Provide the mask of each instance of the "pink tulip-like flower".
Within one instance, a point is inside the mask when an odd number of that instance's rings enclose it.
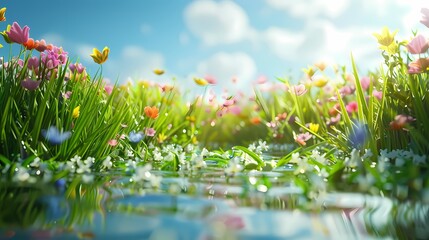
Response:
[[[296,96],[300,96],[306,93],[307,91],[307,90],[304,84],[300,84],[298,85],[293,87],[293,92]]]
[[[45,40],[43,39],[39,41],[36,41],[37,46],[36,49],[37,51],[42,52],[46,50],[47,50],[48,47]]]
[[[20,25],[16,22],[14,22],[8,32],[6,32],[8,36],[10,41],[13,42],[20,44],[24,44],[28,41],[29,37],[29,32],[30,28],[28,26],[24,26],[24,28],[21,28]]]
[[[362,77],[360,80],[360,83],[363,89],[363,90],[367,90],[369,88],[370,84],[370,78],[365,76],[366,77]]]
[[[70,63],[69,68],[71,71],[71,72],[75,73],[76,72],[79,74],[83,73],[83,72],[85,69],[81,63],[73,63],[75,64],[71,64]]]
[[[118,143],[119,142],[115,139],[112,139],[108,140],[108,145],[112,147],[115,147]]]
[[[207,75],[203,78],[210,84],[216,84],[217,82],[217,81],[214,77],[210,75]]]
[[[235,102],[234,98],[229,98],[231,99],[226,99],[223,104],[222,106],[227,108],[228,107],[232,106]]]
[[[346,109],[348,113],[350,113],[357,112],[358,110],[358,103],[355,101],[350,102],[348,105],[347,103]]]
[[[260,75],[256,81],[257,84],[264,84],[268,82],[268,78],[266,76],[262,75],[261,76]]]
[[[41,82],[39,79],[39,81],[30,79],[31,78],[28,78],[21,81],[21,86],[26,89],[30,91],[32,91],[38,88]]]
[[[420,54],[424,53],[428,50],[429,46],[429,43],[427,39],[423,36],[419,34],[419,35],[410,41],[407,45],[408,52],[412,54]]]
[[[408,73],[411,74],[417,74],[428,70],[429,66],[429,59],[427,58],[421,58],[417,60],[412,62],[408,65]]]
[[[429,28],[429,9],[427,8],[423,8],[422,7],[421,12],[423,15],[422,20],[420,22],[425,25],[425,26]]]
[[[27,68],[33,70],[37,70],[39,66],[39,58],[34,56],[34,57],[29,58],[27,64]]]
[[[104,89],[109,96],[111,94],[113,90],[113,86],[109,84],[108,84],[104,86]]]
[[[373,90],[373,96],[377,98],[379,100],[381,100],[383,95],[383,92],[381,91]]]
[[[148,136],[153,137],[155,135],[156,131],[152,128],[146,128],[145,131],[145,135]]]

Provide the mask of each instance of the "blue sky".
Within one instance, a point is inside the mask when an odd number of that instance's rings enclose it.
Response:
[[[411,38],[411,30],[417,30],[428,37],[429,29],[418,23],[421,17],[420,8],[429,6],[424,0],[249,0],[126,0],[122,1],[104,0],[75,0],[71,1],[41,0],[30,4],[27,0],[5,0],[0,5],[7,7],[7,23],[18,22],[21,26],[27,25],[31,28],[30,37],[37,39],[44,39],[65,49],[74,60],[79,59],[87,68],[90,74],[94,74],[98,66],[89,57],[93,47],[101,49],[105,46],[109,46],[111,50],[110,58],[103,68],[104,76],[114,81],[117,79],[121,82],[144,79],[167,82],[174,76],[181,85],[192,86],[192,77],[203,77],[207,74],[217,77],[220,87],[230,87],[232,77],[238,78],[238,88],[244,88],[263,74],[273,81],[276,77],[293,76],[295,82],[302,76],[301,69],[322,60],[332,64],[349,65],[351,51],[354,55],[358,66],[363,75],[368,69],[375,69],[380,63],[380,58],[373,32],[378,32],[384,26],[399,30],[398,37]],[[167,70],[164,76],[156,76],[151,72],[155,67]],[[2,48],[1,56],[7,55],[7,48]]]

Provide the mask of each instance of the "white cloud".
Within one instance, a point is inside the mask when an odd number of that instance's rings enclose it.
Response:
[[[266,0],[269,6],[276,9],[288,12],[293,16],[298,17],[308,18],[320,16],[325,16],[333,18],[338,16],[344,12],[350,4],[350,0],[308,0],[304,1],[300,0]]]
[[[307,24],[301,31],[291,31],[281,28],[270,28],[263,33],[265,37],[265,44],[273,54],[280,58],[293,63],[302,67],[313,64],[321,60],[329,63],[344,64],[348,65],[350,62],[350,54],[353,53],[355,59],[363,69],[372,70],[377,67],[380,59],[379,51],[375,40],[371,35],[377,29],[368,29],[356,27],[341,29],[337,27],[328,21],[319,20],[317,23]]]
[[[201,38],[206,45],[214,45],[222,43],[233,43],[238,42],[248,37],[248,33],[251,32],[248,21],[247,13],[238,5],[232,1],[227,1],[225,0],[218,2],[211,0],[201,0],[199,1],[195,1],[188,5],[184,13],[185,22],[188,28],[196,37]]]
[[[206,60],[199,63],[197,67],[197,72],[203,77],[206,75],[210,75],[216,78],[219,86],[228,88],[232,87],[232,78],[237,78],[237,86],[241,88],[247,88],[254,79],[257,71],[256,65],[253,59],[247,54],[243,52],[225,53],[227,52],[218,52]]]
[[[126,46],[122,49],[120,57],[116,59],[111,58],[105,63],[107,72],[105,75],[115,80],[118,75],[119,77],[119,82],[124,82],[128,79],[137,80],[143,78],[150,78],[155,76],[152,72],[154,68],[164,68],[164,58],[161,53],[148,51],[141,47],[132,45],[130,46]]]

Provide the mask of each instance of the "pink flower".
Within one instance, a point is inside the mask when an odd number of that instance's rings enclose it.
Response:
[[[229,98],[231,99],[226,99],[223,104],[223,107],[228,107],[232,106],[235,102],[234,98]]]
[[[348,113],[350,113],[357,112],[358,110],[358,103],[355,101],[350,102],[348,105],[347,103],[346,109]]]
[[[307,90],[305,86],[306,85],[300,84],[298,85],[293,87],[293,92],[296,96],[300,96],[306,93],[307,91]]]
[[[429,66],[429,59],[427,58],[421,58],[417,60],[412,62],[408,65],[408,73],[411,74],[417,74],[428,70]]]
[[[24,44],[28,41],[29,37],[29,32],[30,28],[28,26],[24,26],[24,28],[21,28],[19,24],[16,22],[14,22],[8,32],[6,32],[11,42],[14,42],[20,44]]]
[[[115,139],[111,139],[109,140],[108,141],[108,145],[111,145],[109,146],[115,147],[118,143],[119,142]]]
[[[216,84],[217,82],[217,80],[211,75],[207,75],[203,78],[210,84]]]
[[[69,68],[71,71],[71,72],[75,73],[76,72],[80,74],[83,73],[83,72],[85,69],[81,63],[73,63],[75,64],[71,64],[70,63]]]
[[[410,41],[407,45],[408,52],[412,54],[419,54],[424,53],[428,50],[429,46],[429,43],[426,38],[419,34],[419,35]]]
[[[34,56],[34,57],[29,58],[27,64],[28,69],[37,70],[39,66],[39,58]]]
[[[310,133],[306,132],[307,133],[302,133],[297,135],[296,137],[295,135],[295,141],[302,146],[305,146],[306,144],[306,140],[307,142],[310,138],[311,140],[312,135]]]
[[[38,88],[41,82],[39,79],[39,81],[33,80],[29,78],[25,79],[21,81],[21,86],[26,89],[30,91],[32,91]]]
[[[111,94],[113,90],[113,86],[109,84],[106,84],[104,87],[104,89],[109,96]]]
[[[423,8],[422,7],[421,12],[423,15],[422,20],[420,22],[425,25],[425,26],[429,28],[429,9],[427,8]]]
[[[346,86],[342,87],[339,91],[339,92],[341,95],[342,96],[350,95],[354,93],[355,91],[355,87],[353,86]]]
[[[381,100],[383,95],[382,91],[373,90],[373,96],[375,97],[379,100]]]
[[[70,91],[68,91],[64,93],[63,92],[62,97],[65,99],[69,99],[71,96],[72,92]]]
[[[48,49],[46,48],[48,48],[45,40],[43,39],[39,41],[36,41],[36,46],[37,44],[36,50],[40,52],[42,52],[46,50]]]
[[[367,90],[369,88],[370,84],[370,78],[366,76],[364,78],[363,76],[360,80],[360,83],[363,89],[363,90]]]
[[[156,131],[152,128],[146,128],[145,131],[145,135],[148,136],[153,137],[155,135]]]
[[[257,84],[264,84],[268,82],[268,78],[266,76],[262,75],[261,76],[260,75],[256,81]]]

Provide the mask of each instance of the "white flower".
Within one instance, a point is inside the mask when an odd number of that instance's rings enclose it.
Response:
[[[240,164],[241,158],[239,157],[235,157],[229,161],[228,167],[224,170],[227,175],[234,175],[236,173],[240,172],[244,169],[243,165]]]
[[[111,162],[111,157],[109,156],[107,156],[105,160],[104,160],[102,164],[103,166],[104,167],[108,169],[110,169],[113,165],[112,160]]]
[[[32,167],[39,168],[40,164],[41,161],[39,157],[37,157],[32,161],[34,162],[30,163],[31,168]]]
[[[205,168],[207,166],[202,155],[199,156],[195,154],[193,154],[191,160],[192,165],[193,169],[198,169]]]
[[[355,149],[353,149],[351,153],[351,154],[350,158],[346,158],[345,165],[352,168],[358,167],[357,166],[361,160],[359,153],[359,150]]]
[[[151,175],[150,171],[152,168],[151,164],[146,164],[145,166],[141,167],[137,167],[135,172],[133,176],[132,177],[133,181],[137,182],[139,181],[146,180],[150,180],[152,173]]]
[[[291,156],[291,160],[288,162],[293,163],[299,163],[301,160],[300,155],[297,151],[295,154],[294,152]]]

